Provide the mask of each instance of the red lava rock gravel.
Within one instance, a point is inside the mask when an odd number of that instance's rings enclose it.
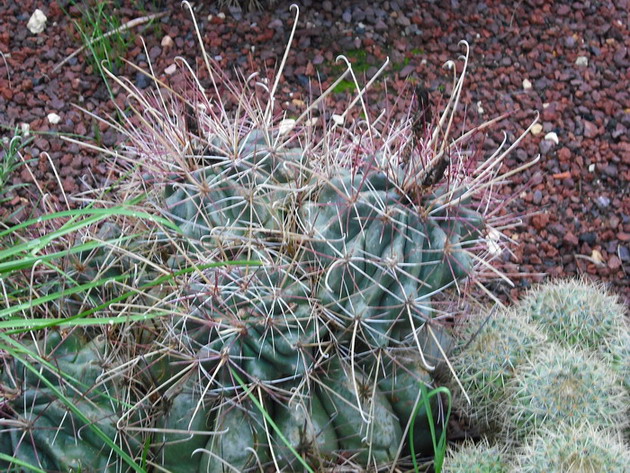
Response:
[[[310,94],[309,83],[331,84],[341,69],[334,58],[346,52],[362,75],[370,78],[389,56],[388,91],[408,90],[408,81],[420,81],[429,89],[432,101],[438,103],[450,89],[451,74],[441,66],[463,52],[458,42],[465,39],[472,47],[460,121],[470,127],[506,112],[512,113],[480,141],[486,153],[503,141],[503,130],[510,144],[531,124],[533,110],[540,112],[540,126],[527,136],[505,161],[505,170],[516,167],[540,154],[540,162],[513,180],[504,190],[506,197],[515,194],[507,210],[523,215],[523,225],[505,232],[514,239],[513,253],[505,255],[500,267],[516,281],[514,290],[499,282],[493,289],[509,299],[545,275],[562,276],[584,274],[609,282],[613,290],[629,298],[630,244],[630,91],[630,36],[628,32],[629,0],[546,1],[542,0],[500,1],[462,0],[321,1],[300,0],[301,16],[279,93],[279,106],[291,113],[303,110]],[[103,117],[115,112],[102,81],[83,53],[53,72],[53,67],[82,45],[70,19],[80,16],[66,1],[26,1],[1,3],[0,9],[0,120],[3,136],[10,136],[14,127],[26,122],[35,137],[24,150],[24,157],[33,161],[14,178],[16,182],[31,182],[34,176],[60,208],[64,206],[60,186],[49,162],[55,163],[64,193],[75,194],[106,183],[110,172],[99,153],[64,141],[51,132],[86,136],[103,146],[115,146],[121,139],[116,133],[71,105],[76,104]],[[294,20],[287,1],[278,1],[273,8],[258,13],[218,8],[217,3],[197,1],[195,11],[208,53],[222,66],[227,77],[235,78],[234,67],[245,72],[274,70],[280,60]],[[139,36],[144,38],[150,60],[158,75],[175,84],[179,77],[172,67],[174,56],[182,55],[193,65],[202,65],[192,23],[179,1],[120,2],[115,12],[121,23],[163,10],[168,13],[157,22],[132,29],[125,58],[146,68],[147,58]],[[40,8],[48,18],[44,31],[34,35],[25,27],[35,8]],[[148,77],[123,64],[119,71],[141,88],[149,86]],[[394,99],[383,100],[382,88],[376,88],[367,99],[375,110],[394,105]],[[333,95],[328,102],[331,113],[341,110],[351,95],[345,92]],[[114,86],[117,103],[124,104],[124,93]],[[52,112],[61,117],[55,126],[46,118]],[[18,194],[9,205],[21,203]]]

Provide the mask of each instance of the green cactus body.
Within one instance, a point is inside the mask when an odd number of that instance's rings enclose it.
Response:
[[[628,393],[630,394],[630,330],[623,330],[610,340],[607,348],[603,355],[604,359],[608,362],[611,368],[617,375]]]
[[[469,318],[460,328],[460,334],[451,360],[454,371],[470,399],[470,403],[464,399],[459,386],[453,382],[451,387],[454,394],[454,401],[464,413],[481,427],[486,429],[496,423],[500,413],[501,405],[506,399],[505,385],[514,378],[515,372],[520,366],[528,362],[531,356],[541,349],[546,343],[546,336],[528,323],[526,318],[513,312],[501,312],[490,316],[478,315]]]
[[[157,427],[169,431],[157,434],[159,442],[158,459],[161,465],[172,473],[193,473],[198,471],[202,455],[195,450],[204,448],[208,442],[209,436],[194,432],[209,432],[212,427],[209,422],[210,408],[200,402],[200,396],[187,391],[183,391],[174,397],[165,414],[158,419]],[[181,433],[176,433],[172,431],[181,431]]]
[[[334,454],[339,448],[337,438],[332,421],[326,412],[317,394],[311,393],[308,400],[292,403],[287,406],[277,406],[275,410],[275,422],[289,444],[307,463],[314,467],[322,467],[324,461],[332,459]],[[280,468],[284,468],[288,471],[300,471],[304,468],[294,454],[280,438],[276,432],[273,438],[274,452]]]
[[[350,455],[354,461],[362,465],[381,465],[391,462],[395,459],[402,440],[402,431],[398,420],[386,396],[376,387],[372,385],[362,373],[355,371],[356,388],[351,377],[339,366],[334,366],[321,380],[322,386],[316,387],[316,392],[335,428],[340,449]],[[357,398],[361,401],[360,410],[357,402]]]
[[[560,424],[577,425],[587,420],[592,426],[604,429],[622,429],[628,424],[628,408],[630,401],[627,394],[612,372],[601,359],[593,354],[575,349],[567,349],[555,344],[551,344],[539,353],[535,354],[528,363],[517,367],[513,378],[507,386],[506,391],[507,396],[503,405],[505,416],[505,434],[511,437],[521,438],[541,428],[551,428]]]
[[[442,473],[510,473],[510,463],[509,458],[504,448],[497,445],[489,445],[487,441],[483,441],[479,443],[474,443],[470,442],[457,449],[449,451],[442,468]],[[547,470],[539,470],[540,473]]]
[[[105,445],[102,439],[58,398],[53,389],[44,385],[43,381],[18,361],[14,361],[13,365],[6,368],[0,380],[3,391],[17,393],[9,402],[10,410],[15,413],[16,424],[24,427],[0,431],[0,444],[4,453],[48,471],[79,471],[111,473],[121,470],[110,447]],[[95,427],[112,440],[124,441],[129,449],[140,448],[137,439],[121,433],[116,426],[122,412],[121,406],[113,401],[123,396],[114,382],[102,383],[98,381],[104,372],[105,337],[98,337],[87,343],[80,337],[71,334],[64,341],[57,332],[47,334],[46,339],[28,348],[33,352],[40,353],[56,369],[53,373],[34,359],[29,362],[39,368],[49,382],[63,393]],[[0,466],[7,467],[7,463],[0,459]]]
[[[457,254],[466,252],[462,246],[463,239],[470,236],[464,225],[456,227],[465,234],[447,233],[439,221],[427,220],[412,208],[404,204],[400,193],[386,175],[380,172],[366,173],[343,171],[322,188],[315,201],[307,203],[302,207],[302,218],[306,234],[311,235],[315,263],[323,269],[318,295],[330,317],[347,327],[359,320],[365,327],[364,341],[370,346],[383,347],[389,345],[394,325],[399,322],[407,323],[411,314],[419,323],[431,316],[431,294],[438,292],[453,281],[453,277],[463,277],[469,274],[472,268],[470,259]]]
[[[199,471],[203,473],[225,473],[255,471],[260,471],[269,459],[269,445],[263,415],[257,407],[249,403],[241,405],[230,403],[223,403],[215,414],[215,418],[213,431],[222,433],[210,437],[203,452]]]
[[[32,427],[27,432],[11,431],[10,436],[13,450],[9,454],[32,465],[41,465],[41,468],[50,471],[78,471],[115,472],[119,467],[114,462],[110,463],[111,448],[104,445],[102,441],[83,424],[76,420],[65,405],[40,388],[35,392],[25,393],[25,398],[36,398],[39,404],[29,404],[28,409],[16,420]],[[118,417],[102,408],[95,408],[88,402],[77,401],[76,406],[91,420],[112,439],[116,438],[116,430],[115,423]]]
[[[210,276],[211,281],[217,279],[217,285],[194,284],[190,291],[194,296],[191,302],[193,309],[189,320],[182,321],[181,331],[187,335],[187,343],[197,351],[200,361],[218,359],[226,349],[234,362],[247,366],[247,372],[254,378],[265,380],[304,373],[310,364],[312,358],[310,346],[317,336],[316,320],[311,316],[311,305],[307,285],[296,279],[297,268],[288,262],[287,266],[262,267],[217,271]]]
[[[602,353],[607,353],[612,339],[628,332],[626,309],[615,296],[608,294],[602,286],[578,280],[561,281],[545,283],[534,289],[522,300],[519,306],[520,311],[527,314],[547,332],[549,338],[560,344],[593,350]]]
[[[436,436],[441,435],[441,427],[438,419],[441,411],[439,397],[435,396],[430,399],[431,414],[427,413],[421,398],[419,384],[423,383],[427,388],[427,392],[431,390],[432,380],[430,375],[425,369],[418,353],[410,350],[403,354],[397,354],[396,362],[392,361],[389,367],[386,367],[387,376],[378,381],[378,386],[382,393],[386,396],[399,420],[400,424],[403,429],[409,424],[416,407],[416,402],[420,403],[417,410],[412,434],[414,446],[414,452],[422,457],[427,457],[433,454],[433,444],[429,425],[428,416],[432,415],[434,425],[436,429]]]
[[[302,150],[297,149],[275,150],[268,144],[269,137],[259,130],[253,130],[240,141],[234,151],[223,151],[224,155],[209,158],[212,162],[207,167],[191,173],[188,181],[166,186],[164,206],[166,213],[181,229],[186,236],[195,240],[202,240],[213,247],[224,248],[238,246],[243,242],[263,238],[279,240],[285,216],[283,211],[292,197],[295,189],[302,182],[304,171]]]
[[[513,473],[593,473],[597,472],[616,473],[627,473],[630,465],[630,451],[618,435],[595,428],[587,422],[582,425],[561,428],[543,429],[528,439],[527,443],[518,452]]]

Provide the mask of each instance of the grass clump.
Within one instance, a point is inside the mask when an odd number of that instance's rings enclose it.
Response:
[[[75,28],[89,52],[87,59],[98,72],[104,67],[111,71],[117,70],[123,65],[122,61],[132,41],[129,31],[120,31],[121,25],[118,15],[114,14],[114,6],[112,1],[101,1],[95,2],[85,1],[78,3],[73,1],[72,5],[79,11],[79,18],[73,20]]]

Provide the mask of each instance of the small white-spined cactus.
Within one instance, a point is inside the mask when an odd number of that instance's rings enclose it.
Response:
[[[610,341],[628,329],[626,310],[617,297],[607,292],[604,286],[583,280],[561,280],[545,283],[530,291],[518,306],[518,310],[526,314],[548,334],[549,338],[561,344],[570,345],[603,353],[609,352]]]
[[[515,370],[522,364],[526,363],[530,356],[541,349],[546,342],[546,337],[523,317],[513,312],[494,313],[489,316],[479,315],[470,318],[462,327],[462,332],[452,362],[454,370],[464,390],[470,399],[470,403],[462,398],[461,388],[453,383],[453,388],[457,404],[476,425],[483,428],[495,424],[498,416],[501,403],[505,400],[505,386],[514,376]]]
[[[573,348],[566,348],[555,344],[551,344],[533,356],[529,362],[518,367],[506,390],[507,395],[502,407],[504,415],[504,427],[506,438],[514,440],[522,439],[542,428],[550,429],[562,424],[577,425],[587,422],[592,426],[610,430],[623,429],[628,421],[628,408],[630,404],[627,393],[618,381],[615,374],[601,358],[592,353]]]
[[[613,370],[619,377],[628,392],[630,393],[630,330],[623,331],[617,336],[610,340],[607,351],[603,354],[604,358],[610,365]]]
[[[489,444],[487,440],[476,443],[467,443],[455,450],[451,450],[447,456],[443,465],[442,473],[508,473],[509,469],[509,456],[504,446]]]
[[[558,430],[554,429],[541,431],[531,437],[525,446],[518,451],[513,468],[510,472],[517,473],[623,473],[627,473],[630,466],[630,448],[622,442],[618,435],[610,434],[585,424]]]

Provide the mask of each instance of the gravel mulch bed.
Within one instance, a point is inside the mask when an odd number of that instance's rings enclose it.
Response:
[[[513,298],[544,275],[569,276],[584,274],[608,282],[614,291],[630,299],[630,132],[630,36],[628,32],[630,3],[626,0],[548,2],[543,0],[499,1],[464,0],[320,1],[298,1],[302,12],[279,92],[279,107],[298,114],[310,96],[311,84],[330,85],[342,69],[335,59],[338,54],[347,54],[362,77],[371,77],[388,56],[392,64],[387,73],[387,87],[393,98],[383,102],[383,87],[376,87],[367,98],[372,108],[404,107],[405,99],[393,104],[396,94],[410,91],[409,83],[423,83],[435,104],[449,92],[452,74],[441,65],[464,52],[457,42],[467,40],[471,51],[460,122],[469,127],[507,112],[512,113],[482,139],[483,152],[494,149],[506,133],[510,143],[530,125],[534,111],[540,112],[540,126],[533,130],[506,159],[505,170],[518,166],[540,154],[540,163],[519,175],[504,189],[506,196],[517,193],[507,209],[524,216],[523,225],[508,232],[514,240],[513,253],[505,255],[500,267],[515,281],[515,289],[499,283],[492,289],[506,299]],[[80,54],[53,72],[53,68],[82,44],[70,18],[79,18],[79,12],[65,1],[24,1],[0,4],[0,111],[1,135],[11,137],[13,128],[27,123],[35,139],[24,150],[24,157],[34,161],[15,176],[15,183],[37,181],[61,210],[66,205],[51,163],[57,168],[63,191],[70,195],[103,185],[112,177],[102,155],[63,141],[49,131],[83,135],[103,146],[116,146],[122,138],[73,106],[77,104],[99,116],[111,115],[114,111],[105,86],[85,54]],[[208,53],[223,67],[228,77],[235,78],[234,67],[247,73],[273,70],[280,61],[293,23],[288,1],[280,1],[263,12],[244,12],[219,8],[215,2],[196,2],[196,15]],[[147,59],[139,36],[143,37],[156,74],[174,84],[180,79],[172,67],[175,56],[183,56],[192,64],[202,65],[190,15],[177,1],[118,1],[108,8],[122,23],[160,11],[168,12],[160,20],[131,29],[128,48],[120,52],[130,61],[146,68]],[[44,31],[33,35],[26,25],[37,7],[48,17]],[[141,88],[150,86],[148,78],[123,63],[118,70]],[[330,113],[343,109],[352,93],[338,92],[329,101]],[[6,206],[5,213],[26,202],[26,213],[33,201],[22,191]],[[124,104],[124,91],[114,86],[117,103]],[[55,125],[48,118],[52,112],[61,118]]]

